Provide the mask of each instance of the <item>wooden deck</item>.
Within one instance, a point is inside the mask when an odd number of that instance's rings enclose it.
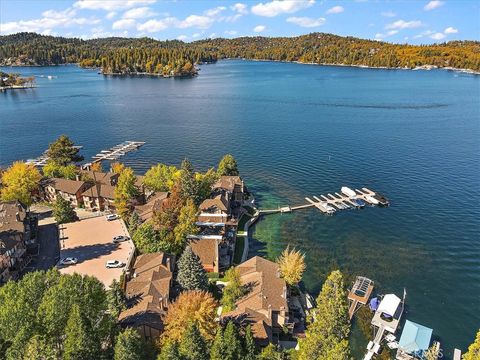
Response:
[[[356,311],[363,305],[367,304],[373,291],[374,285],[373,281],[365,277],[357,276],[353,286],[348,295],[348,299],[350,303],[349,312],[349,317],[351,321]]]

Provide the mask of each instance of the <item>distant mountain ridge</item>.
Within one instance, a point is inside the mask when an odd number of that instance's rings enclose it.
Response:
[[[383,42],[323,33],[314,33],[293,37],[243,37],[231,39],[208,39],[187,43],[177,40],[160,41],[150,38],[107,38],[84,40],[73,38],[46,36],[33,33],[18,33],[12,35],[0,36],[0,65],[35,65],[40,66],[78,63],[85,67],[100,67],[105,74],[147,74],[169,76],[190,76],[196,74],[195,64],[212,62],[226,58],[240,58],[258,60],[291,61],[305,63],[395,68],[412,68],[425,66],[444,67],[480,71],[480,41],[453,41],[441,44],[425,45],[392,44]]]

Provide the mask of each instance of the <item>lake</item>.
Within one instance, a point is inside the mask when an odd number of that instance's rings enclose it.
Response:
[[[202,66],[199,76],[193,79],[111,78],[73,66],[12,69],[24,75],[37,75],[38,88],[0,93],[0,164],[6,166],[15,160],[37,157],[61,134],[68,134],[76,143],[84,146],[82,153],[88,158],[100,151],[125,140],[146,141],[146,146],[122,159],[141,174],[158,161],[177,165],[187,156],[200,171],[216,165],[224,153],[232,153],[238,161],[241,173],[261,208],[305,203],[304,197],[339,191],[341,186],[364,187],[381,192],[391,200],[391,207],[346,211],[327,217],[313,208],[292,213],[267,216],[256,225],[251,253],[275,258],[289,244],[305,252],[308,267],[305,279],[307,289],[316,295],[329,271],[337,267],[351,275],[364,275],[374,280],[378,293],[394,292],[401,297],[405,288],[407,292],[407,318],[432,328],[449,355],[454,346],[466,351],[480,325],[480,77],[441,70],[421,71],[369,69],[230,60]]]

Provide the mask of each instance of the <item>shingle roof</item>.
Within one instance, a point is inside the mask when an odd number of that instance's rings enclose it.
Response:
[[[87,183],[83,181],[72,180],[60,178],[50,178],[42,181],[42,186],[52,186],[55,190],[70,194],[75,194],[83,188]]]
[[[92,186],[86,190],[82,193],[83,196],[94,197],[100,197],[109,199],[113,200],[115,196],[114,194],[115,186],[107,185],[106,185],[102,183],[96,183],[96,184]]]
[[[127,283],[126,290],[126,294],[131,303],[129,308],[121,313],[118,320],[124,325],[135,326],[143,324],[159,329],[163,329],[162,317],[166,311],[165,306],[170,296],[170,286],[173,275],[174,261],[174,257],[165,253],[157,252],[138,256],[133,269],[134,277]]]
[[[218,263],[218,239],[204,239],[198,240],[193,238],[190,242],[193,251],[200,259],[202,264],[207,265],[213,265],[213,262]]]
[[[146,204],[134,206],[137,213],[143,221],[147,221],[151,219],[154,213],[155,212],[159,211],[164,200],[168,198],[169,194],[168,192],[159,192],[153,196],[148,199]]]
[[[247,284],[253,284],[254,286],[249,294],[238,302],[236,306],[253,308],[255,310],[262,309],[267,310],[270,304],[273,310],[287,309],[287,300],[284,296],[286,286],[286,282],[280,277],[279,268],[276,263],[258,256],[252,258],[237,266],[241,277],[242,283]]]
[[[226,212],[228,209],[228,203],[226,199],[222,196],[220,195],[212,199],[207,199],[202,202],[198,208],[202,211],[207,211],[212,209],[213,208],[217,208],[222,211]]]
[[[235,189],[235,186],[242,186],[242,181],[240,177],[238,176],[221,176],[219,180],[211,187],[214,189],[224,189],[231,192]]]
[[[90,171],[82,170],[81,172],[89,178],[94,181],[105,185],[115,185],[116,182],[118,178],[119,174],[111,172],[104,172]]]
[[[17,201],[12,201],[8,202],[0,202],[0,254],[2,254],[16,246],[23,238],[25,228],[24,221],[26,217],[26,207]],[[17,212],[18,214],[18,221],[17,218]]]

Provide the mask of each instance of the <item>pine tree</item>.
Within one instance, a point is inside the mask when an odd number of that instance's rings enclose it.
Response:
[[[114,318],[118,318],[120,312],[126,308],[126,300],[125,295],[121,287],[119,282],[115,279],[111,283],[109,291],[107,289],[107,299],[110,312]]]
[[[73,304],[65,331],[64,354],[63,358],[66,360],[89,360],[95,358],[99,351],[99,344],[92,339],[92,334],[89,330],[85,321],[80,312],[80,308],[77,304]]]
[[[117,338],[115,345],[114,354],[114,360],[144,360],[146,355],[144,349],[144,345],[140,335],[136,330],[131,328],[127,328],[127,329],[120,333]]]
[[[58,224],[62,224],[71,222],[75,221],[76,217],[77,217],[75,212],[69,201],[65,200],[64,198],[59,195],[53,206],[53,213],[55,220]]]
[[[187,201],[188,199],[192,200],[195,205],[198,205],[199,200],[198,193],[198,184],[195,178],[195,175],[193,167],[191,163],[187,158],[182,161],[181,168],[180,182],[181,186],[181,196],[184,201]]]
[[[350,329],[350,323],[348,317],[348,306],[345,294],[346,290],[344,284],[343,277],[340,271],[336,270],[331,273],[326,280],[317,299],[317,307],[311,311],[308,319],[309,323],[306,333],[306,337],[300,341],[300,349],[298,353],[298,359],[303,360],[314,359],[325,360],[350,359],[350,351],[348,341],[348,337]]]
[[[180,258],[178,262],[178,270],[177,281],[184,290],[208,290],[208,279],[202,265],[199,257],[192,250],[191,246],[187,246]]]
[[[230,154],[226,154],[221,160],[219,163],[217,173],[221,176],[238,176],[239,174],[237,163],[233,156]]]
[[[210,356],[211,360],[224,360],[226,356],[225,346],[223,336],[223,328],[219,327],[215,336],[215,338],[211,348]]]
[[[244,343],[244,360],[255,360],[256,358],[256,349],[252,331],[251,329],[251,325],[247,325],[245,332]]]
[[[179,352],[179,347],[177,343],[178,342],[167,342],[162,346],[161,351],[157,359],[158,360],[183,360]]]
[[[242,345],[239,338],[237,328],[233,322],[234,321],[229,321],[224,331],[223,336],[223,340],[225,347],[225,355],[224,360],[239,360],[243,358],[243,350]]]
[[[79,148],[74,147],[74,143],[69,137],[65,135],[61,135],[56,141],[50,144],[47,151],[47,155],[50,159],[58,164],[65,166],[71,163],[82,161],[84,159],[83,156],[79,155]]]
[[[183,359],[188,360],[209,360],[207,345],[198,328],[196,324],[191,321],[187,326],[187,328],[183,336],[179,346],[179,352]]]

